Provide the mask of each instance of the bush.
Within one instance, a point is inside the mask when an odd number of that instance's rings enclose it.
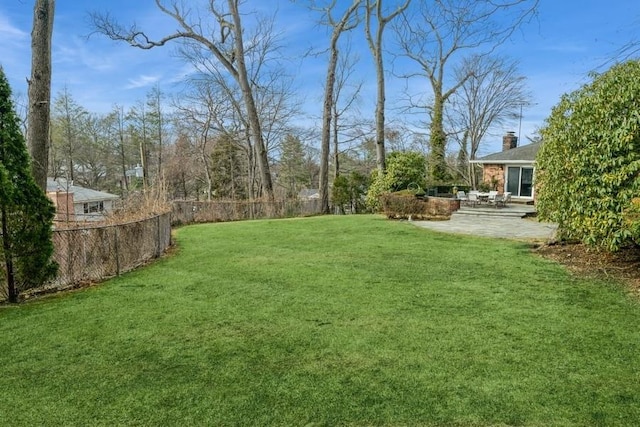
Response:
[[[380,199],[382,210],[388,218],[399,218],[420,217],[426,213],[425,211],[426,205],[424,201],[419,199],[413,194],[407,190],[400,192],[383,194]]]
[[[413,188],[415,191],[423,189],[426,181],[426,159],[422,153],[409,151],[407,152],[392,152],[387,158],[387,168],[384,174],[380,175],[377,170],[372,172],[371,183],[366,196],[366,203],[369,208],[375,211],[379,211],[381,207],[380,202],[380,196],[386,193]]]
[[[635,244],[640,245],[640,198],[637,197],[632,199],[629,207],[624,210],[623,215],[623,223],[624,227],[630,235],[633,240],[634,240]]]
[[[537,203],[539,218],[559,223],[559,237],[576,240],[615,251],[640,239],[640,225],[629,226],[634,210],[632,200],[640,188],[640,61],[631,61],[615,66],[602,75],[594,75],[591,83],[572,93],[562,97],[560,103],[554,108],[541,134],[544,142],[537,157]]]
[[[420,198],[410,190],[404,190],[398,192],[383,194],[380,199],[382,210],[387,218],[404,219],[410,218],[419,220],[422,219],[436,220],[449,218],[452,212],[460,208],[460,202],[454,199],[448,198],[440,198],[436,197]]]
[[[368,183],[368,177],[358,172],[354,171],[347,175],[341,175],[335,178],[332,188],[332,201],[335,206],[337,206],[344,214],[346,206],[352,213],[357,213],[363,210],[363,203],[362,199]]]

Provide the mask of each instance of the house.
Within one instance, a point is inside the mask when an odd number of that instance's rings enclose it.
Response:
[[[517,147],[518,139],[513,132],[508,132],[503,138],[503,148],[501,152],[491,154],[470,162],[482,165],[483,169],[483,181],[496,183],[498,192],[511,192],[512,199],[524,202],[533,202],[535,198],[534,178],[535,174],[535,159],[541,143],[537,142]]]
[[[303,200],[315,200],[320,198],[319,191],[318,189],[303,189],[298,193],[298,197]]]
[[[104,219],[104,216],[113,210],[115,201],[121,198],[116,195],[75,185],[73,183],[61,178],[55,179],[47,178],[47,195],[53,202],[56,209],[55,221],[94,221]]]

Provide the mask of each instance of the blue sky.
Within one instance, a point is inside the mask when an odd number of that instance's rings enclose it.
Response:
[[[96,36],[86,37],[90,32],[87,14],[90,10],[108,11],[126,24],[134,20],[143,28],[150,28],[160,35],[163,28],[176,28],[155,9],[154,0],[129,0],[91,1],[57,0],[53,44],[53,96],[66,86],[76,101],[90,111],[100,113],[109,111],[115,103],[127,107],[144,98],[146,94],[155,84],[168,93],[179,91],[178,82],[189,73],[189,67],[176,57],[172,47],[143,51]],[[540,0],[539,17],[516,33],[498,52],[519,60],[521,73],[525,76],[535,104],[523,113],[521,134],[523,140],[542,124],[561,95],[576,89],[588,81],[588,73],[596,69],[602,71],[620,47],[631,41],[640,28],[640,8],[636,0]],[[303,53],[311,46],[324,47],[328,40],[316,24],[317,17],[298,2],[294,4],[287,0],[248,0],[260,8],[278,6],[277,16],[289,67],[296,76],[295,85],[301,98],[306,100],[304,110],[311,117],[319,117],[325,66],[321,58],[303,58]],[[30,73],[30,36],[34,0],[1,0],[0,5],[0,61],[15,93],[26,97],[26,79]],[[354,36],[354,53],[360,56],[358,76],[365,83],[360,104],[362,115],[370,115],[375,101],[373,71],[369,53],[363,41]],[[394,116],[402,102],[401,95],[404,82],[389,75],[387,79],[389,116]],[[501,133],[508,130],[518,131],[520,121],[516,120],[495,131],[495,135],[486,142],[482,154],[499,150]]]

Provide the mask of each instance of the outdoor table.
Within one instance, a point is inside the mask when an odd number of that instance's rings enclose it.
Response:
[[[483,192],[478,192],[477,194],[480,202],[488,202],[489,196],[491,194]]]

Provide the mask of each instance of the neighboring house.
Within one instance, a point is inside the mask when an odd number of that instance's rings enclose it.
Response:
[[[144,171],[141,165],[137,164],[133,169],[130,169],[126,170],[125,175],[129,181],[132,178],[143,178],[144,176]]]
[[[90,189],[79,186],[60,178],[55,179],[47,178],[47,195],[53,202],[56,208],[56,221],[94,221],[103,219],[106,214],[113,211],[115,201],[121,199],[117,195]]]
[[[513,199],[525,202],[533,202],[535,198],[534,177],[535,179],[535,159],[541,143],[534,143],[518,147],[517,145],[518,139],[513,132],[509,132],[503,138],[503,149],[501,152],[488,155],[479,159],[470,162],[483,165],[483,182],[496,182],[498,192],[511,192]]]
[[[318,189],[303,189],[298,193],[298,197],[303,200],[311,200],[318,199],[320,198],[319,191]]]

